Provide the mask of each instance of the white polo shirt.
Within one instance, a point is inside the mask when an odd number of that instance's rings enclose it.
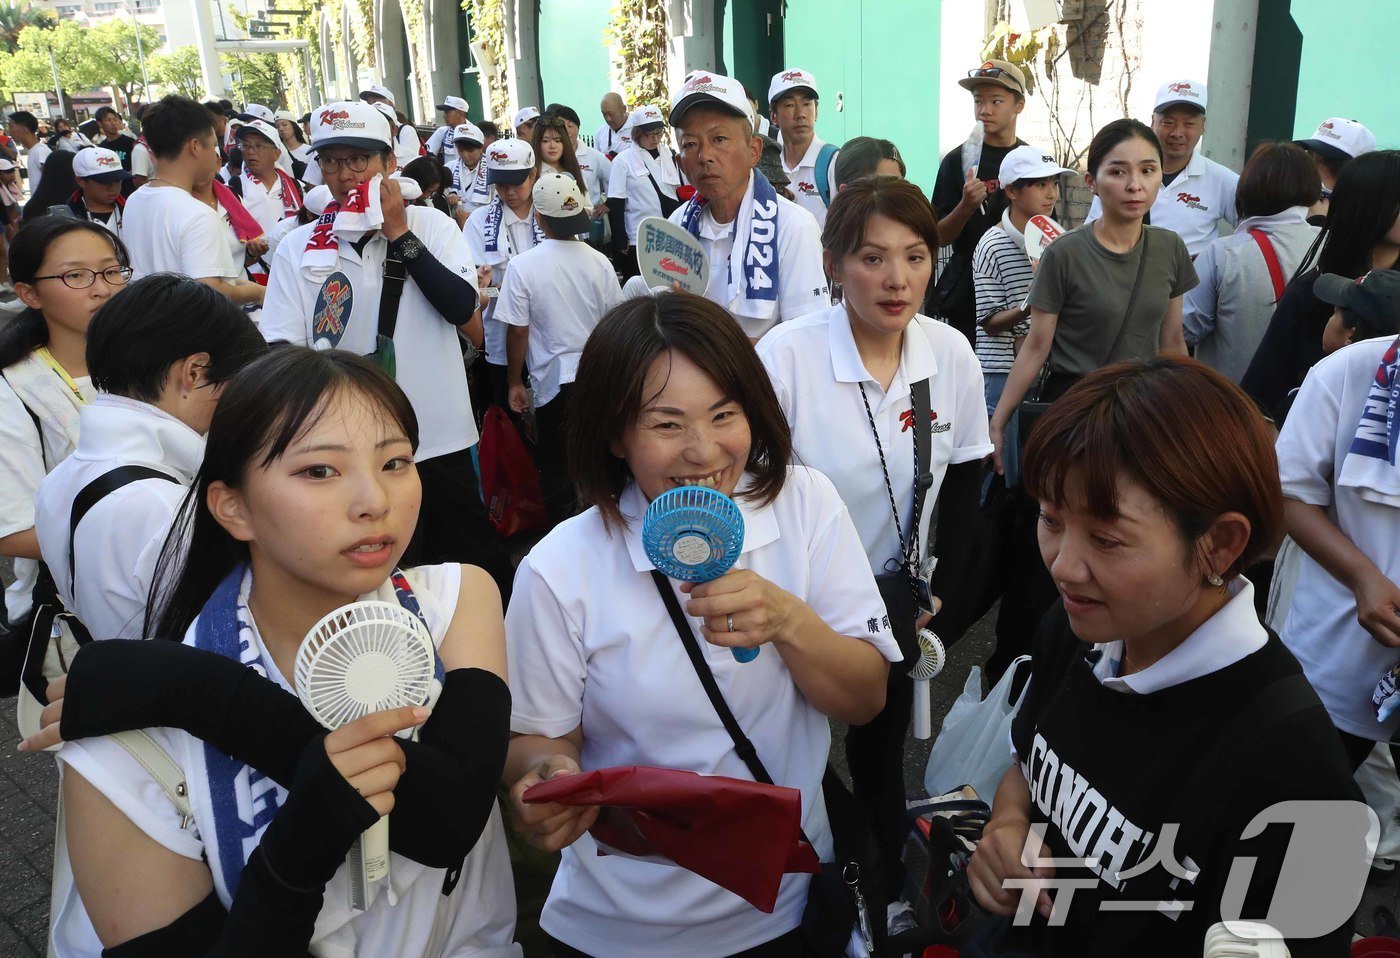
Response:
[[[302,345],[323,343],[364,355],[373,353],[377,334],[379,302],[388,242],[378,231],[359,253],[349,241],[340,241],[338,261],[330,275],[315,279],[302,270],[301,260],[316,223],[300,226],[279,243],[274,258],[259,328],[270,342],[280,340]],[[414,408],[420,429],[419,461],[468,449],[478,438],[456,326],[469,321],[471,313],[446,318],[429,302],[410,275],[403,285],[394,339],[398,381]],[[466,242],[452,219],[430,207],[409,206],[406,210],[408,227],[441,264],[476,287],[476,268]]]
[[[497,252],[491,253],[486,252],[484,228],[489,204],[472,211],[462,229],[475,263],[493,266],[492,285],[498,288],[503,287],[509,264],[514,257],[534,247],[535,237],[532,218],[520,219],[504,203]],[[505,326],[494,318],[497,300],[489,300],[483,315],[486,360],[494,365],[507,366],[506,340],[507,332]]]
[[[619,154],[632,145],[631,137],[627,132],[629,128],[626,124],[622,129],[615,131],[605,122],[597,130],[594,137],[594,147],[604,154]]]
[[[416,130],[411,123],[404,123],[400,127],[396,137],[395,155],[400,167],[422,155],[422,143]],[[455,153],[455,144],[448,144],[453,147]]]
[[[80,411],[79,443],[71,456],[60,464],[41,482],[35,504],[35,526],[42,550],[65,606],[79,617],[96,639],[140,638],[155,567],[172,521],[203,459],[205,439],[176,418],[148,403],[101,393]],[[77,592],[69,578],[70,522],[73,502],[86,485],[114,469],[129,465],[149,466],[177,480],[140,479],[109,494],[89,511],[79,526],[75,564]]]
[[[587,770],[622,765],[658,766],[753,780],[703,690],[654,584],[640,534],[646,496],[633,484],[619,498],[627,528],[609,534],[596,507],[557,526],[519,565],[506,626],[514,732],[558,737],[581,728],[581,766]],[[618,958],[687,958],[732,955],[783,935],[800,924],[810,876],[785,875],[774,912],[766,915],[731,893],[683,868],[598,854],[595,842],[586,834],[566,850],[540,921],[547,933],[588,954]],[[873,576],[861,556],[855,530],[831,482],[815,470],[793,466],[776,501],[763,507],[738,497],[746,528],[739,568],[750,570],[802,600],[835,632],[872,643],[889,662],[900,659]],[[803,828],[824,861],[833,853],[820,785],[830,746],[830,721],[802,695],[777,650],[765,646],[754,661],[740,665],[727,649],[701,642],[701,648],[727,703],[776,783],[802,791]]]
[[[494,309],[494,320],[499,324],[530,327],[527,363],[536,406],[543,406],[557,396],[562,385],[574,382],[583,345],[604,314],[621,300],[621,293],[614,270],[605,256],[581,241],[549,239],[513,259]]]
[[[284,187],[280,176],[275,173],[269,177],[267,182],[255,181],[246,171],[240,175],[242,194],[240,200],[245,208],[262,227],[265,233],[273,231],[282,220],[296,217],[296,213],[287,211],[284,204],[283,193]]]
[[[134,192],[125,205],[121,235],[130,252],[133,282],[155,272],[176,272],[196,279],[215,278],[231,280],[244,278],[244,271],[234,259],[227,226],[219,213],[179,187],[147,185]]]
[[[674,155],[663,142],[655,158],[640,148],[619,155],[612,163],[607,193],[609,198],[625,200],[625,222],[629,244],[635,246],[640,223],[645,217],[662,215],[661,203],[657,190],[668,191],[671,198],[675,198],[676,190],[684,181]]]
[[[797,166],[789,168],[784,154],[780,151],[779,155],[783,170],[790,178],[790,188],[797,203],[813,215],[819,226],[824,226],[828,206],[818,190],[816,167],[821,150],[826,144],[815,135]],[[829,190],[834,192],[834,167],[840,149],[833,152],[827,166],[826,176]]]
[[[1233,228],[1238,222],[1235,197],[1239,174],[1204,156],[1198,147],[1185,168],[1180,171],[1170,184],[1162,186],[1150,212],[1150,224],[1177,232],[1185,243],[1193,259],[1220,235],[1218,223],[1222,218]],[[1086,223],[1102,216],[1101,204],[1097,195],[1092,202]]]
[[[613,162],[596,149],[580,141],[576,150],[576,157],[586,185],[590,204],[597,207],[606,201]]]
[[[911,383],[930,380],[931,449],[920,449],[920,463],[933,477],[920,518],[920,560],[930,552],[929,525],[947,466],[980,459],[991,453],[981,367],[965,337],[946,324],[918,315],[905,331],[899,366],[887,392],[866,369],[853,338],[845,306],[838,304],[823,312],[779,325],[756,346],[791,428],[796,459],[826,474],[834,483],[852,517],[873,572],[884,573],[887,561],[899,558],[900,548],[875,439],[859,389],[863,385],[897,501],[903,535],[909,537],[914,501],[914,463]]]
[[[821,230],[810,213],[778,194],[777,238],[778,280],[778,307],[773,317],[756,316],[752,306],[744,297],[730,298],[730,262],[735,243],[738,220],[723,225],[716,222],[708,205],[699,218],[699,239],[705,251],[710,270],[705,297],[727,309],[751,339],[758,339],[779,323],[824,310],[830,306],[830,293],[822,261]],[[669,218],[671,222],[681,224],[685,209],[684,205]]]

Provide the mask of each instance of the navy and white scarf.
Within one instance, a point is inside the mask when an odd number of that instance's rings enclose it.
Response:
[[[1385,351],[1376,370],[1352,441],[1337,478],[1337,487],[1351,487],[1362,499],[1382,505],[1400,507],[1400,471],[1396,468],[1397,454],[1400,450],[1400,339],[1396,339]]]
[[[735,239],[728,262],[728,288],[724,305],[732,312],[759,318],[771,318],[776,311],[778,302],[779,262],[777,247],[778,225],[778,199],[775,189],[764,176],[751,173],[751,187],[747,193],[735,221]],[[708,200],[698,194],[682,207],[681,224],[692,236],[700,237],[701,218]]]
[[[263,773],[204,743],[198,751],[203,766],[200,770],[206,782],[212,820],[202,836],[211,872],[221,900],[227,908],[235,895],[243,869],[264,832],[286,799],[287,791]],[[243,583],[250,570],[242,564],[227,575],[200,612],[193,629],[195,647],[237,660],[267,678],[269,673],[261,644],[255,636],[243,596]],[[422,609],[402,573],[396,569],[390,579],[400,605],[422,619]],[[444,677],[443,667],[435,652],[435,674],[438,690]]]
[[[493,196],[487,210],[483,226],[483,233],[485,252],[489,254],[498,254],[500,250],[501,227],[505,208],[499,194]],[[543,244],[545,237],[532,211],[529,222],[531,227],[535,245]],[[506,239],[507,247],[503,255],[489,261],[493,265],[506,260],[520,252],[510,247],[510,239],[507,232]]]

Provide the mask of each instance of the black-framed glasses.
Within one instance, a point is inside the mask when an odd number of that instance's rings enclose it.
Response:
[[[1022,88],[1022,80],[1010,71],[997,67],[985,67],[973,70],[967,72],[968,78],[1006,79],[1015,84],[1018,89]]]
[[[99,274],[108,285],[123,286],[129,282],[133,271],[130,266],[114,266],[100,271],[84,268],[76,268],[57,274],[33,277],[32,282],[47,279],[59,279],[69,288],[79,290],[91,287]]]
[[[368,154],[354,154],[340,157],[322,156],[317,156],[317,164],[323,173],[334,173],[343,166],[352,172],[357,173],[365,172],[372,157]]]

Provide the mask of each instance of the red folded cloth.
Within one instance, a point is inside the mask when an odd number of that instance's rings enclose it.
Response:
[[[660,856],[731,891],[765,913],[772,913],[784,873],[816,873],[821,870],[817,854],[801,837],[801,793],[796,789],[680,770],[629,766],[595,770],[552,779],[529,788],[524,795],[524,802],[607,806],[590,832],[599,844],[631,856]]]

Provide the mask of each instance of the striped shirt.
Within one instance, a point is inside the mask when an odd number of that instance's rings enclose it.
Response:
[[[1001,224],[990,228],[979,241],[972,258],[976,300],[976,335],[975,352],[984,373],[1006,373],[1010,371],[1014,358],[1013,340],[1028,333],[1029,321],[1023,321],[1011,329],[997,334],[988,334],[982,326],[991,315],[1007,309],[1018,308],[1023,304],[1031,286],[1033,271],[1023,247],[1009,234],[1005,215]]]

